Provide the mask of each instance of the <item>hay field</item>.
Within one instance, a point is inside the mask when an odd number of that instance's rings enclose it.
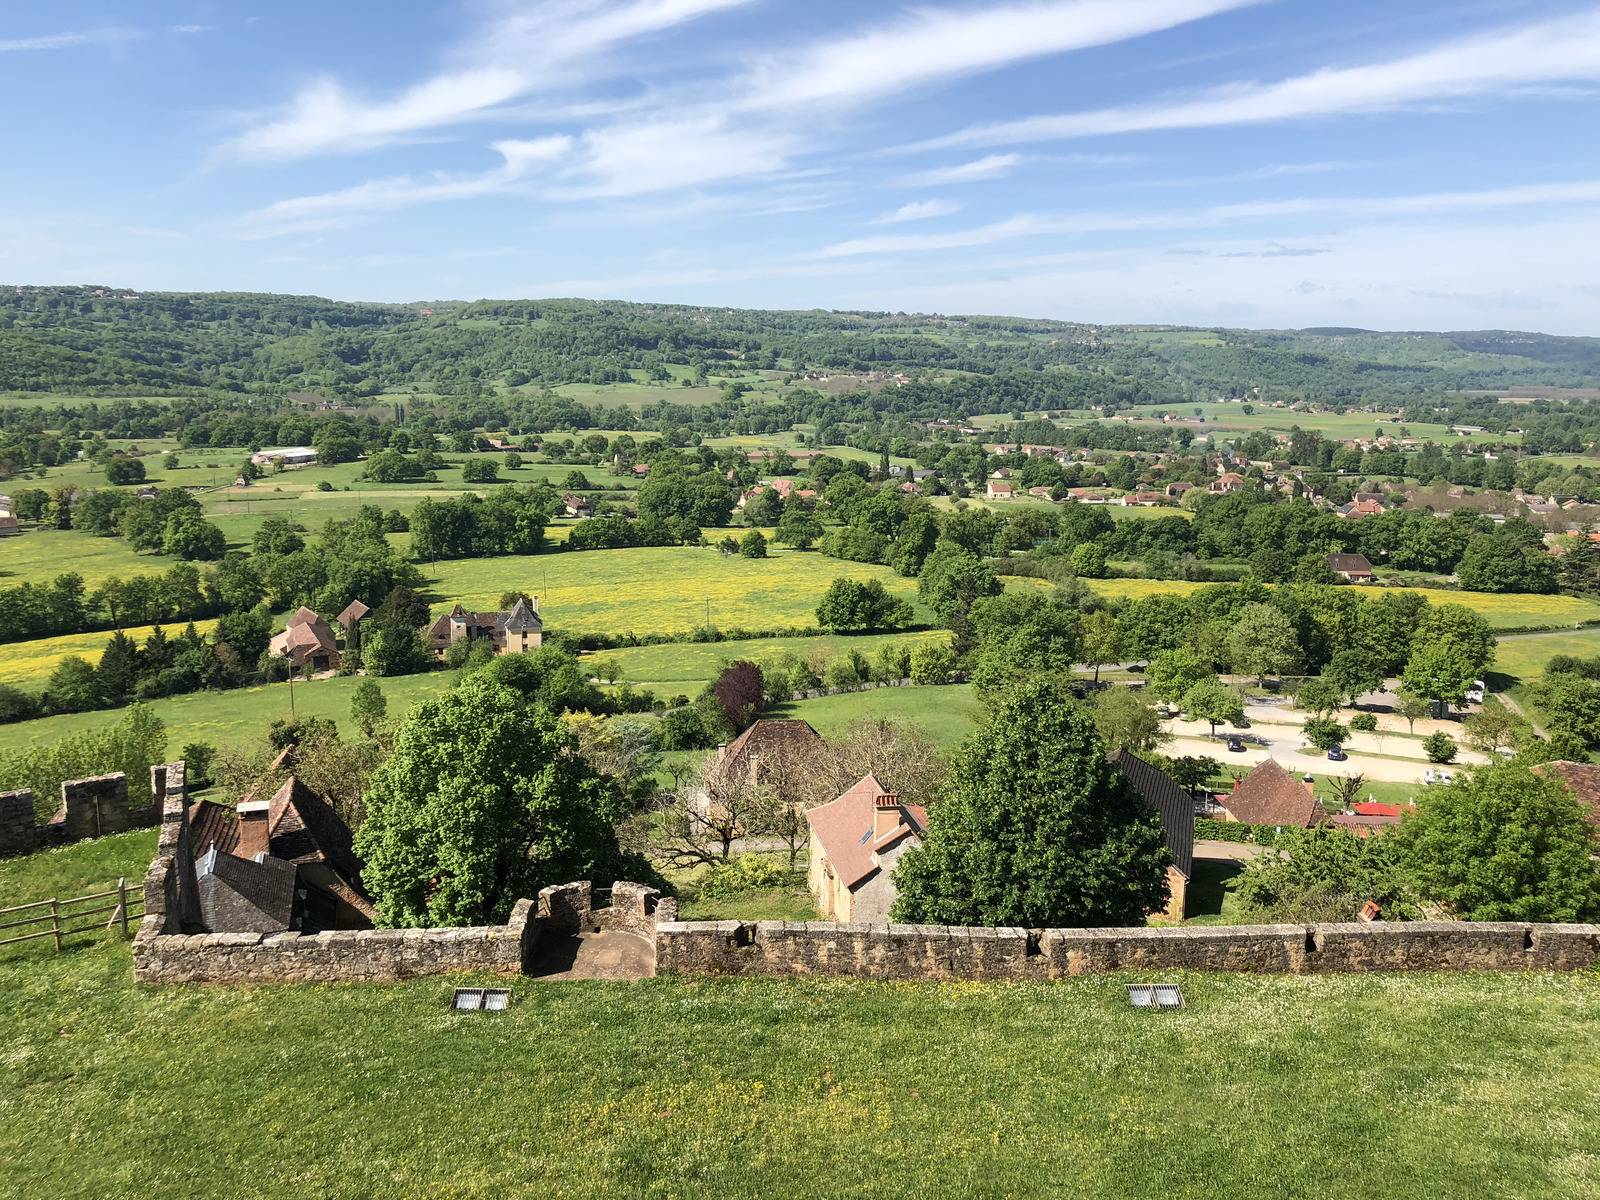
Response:
[[[10,587],[25,583],[47,583],[65,572],[76,572],[82,576],[88,589],[96,587],[110,577],[162,573],[179,560],[162,556],[136,553],[122,538],[103,538],[76,531],[31,530],[19,536],[0,539],[0,587]]]
[[[581,662],[591,670],[603,660],[613,660],[622,668],[624,678],[636,684],[700,684],[715,678],[726,664],[737,659],[765,663],[788,651],[808,660],[816,654],[834,657],[855,649],[870,658],[885,644],[947,643],[950,636],[946,630],[933,630],[908,633],[855,637],[833,636],[787,638],[715,643],[676,643],[597,652],[584,655]]]

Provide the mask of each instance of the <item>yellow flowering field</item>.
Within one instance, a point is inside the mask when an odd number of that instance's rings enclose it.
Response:
[[[435,612],[447,611],[457,600],[470,609],[493,610],[504,591],[521,590],[538,595],[545,624],[565,630],[622,633],[681,632],[710,622],[720,628],[765,628],[816,625],[814,608],[834,578],[879,579],[891,593],[916,602],[916,580],[901,577],[887,567],[843,561],[811,552],[775,551],[767,560],[724,556],[711,548],[667,547],[592,551],[421,564]]]
[[[1572,626],[1584,621],[1600,620],[1600,604],[1570,596],[1544,595],[1499,594],[1423,589],[1360,588],[1358,593],[1369,600],[1390,591],[1415,591],[1433,602],[1459,604],[1483,615],[1491,627],[1500,629]],[[1108,598],[1137,598],[1160,593],[1188,594],[1206,585],[1192,582],[1133,579],[1091,580],[1092,589]]]
[[[77,655],[93,664],[98,664],[107,641],[113,635],[108,630],[94,633],[75,634],[9,644],[0,648],[0,683],[36,690],[44,685],[62,657]],[[127,629],[127,634],[141,645],[149,637],[152,626]],[[176,622],[161,627],[169,638],[181,633],[187,627],[188,622]],[[215,619],[194,622],[201,633],[210,633],[217,624]]]

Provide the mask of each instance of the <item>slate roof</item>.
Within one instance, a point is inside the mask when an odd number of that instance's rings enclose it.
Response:
[[[1272,758],[1260,762],[1237,786],[1233,793],[1220,798],[1221,804],[1239,821],[1247,824],[1307,828],[1327,820],[1327,815],[1305,784],[1295,778]]]
[[[519,599],[509,613],[501,614],[504,623],[499,626],[509,632],[533,631],[542,630],[542,622],[536,612],[530,609],[524,601]]]
[[[1186,880],[1192,877],[1192,867],[1194,836],[1194,801],[1191,795],[1171,780],[1164,772],[1124,749],[1119,749],[1107,757],[1107,761],[1117,768],[1158,815],[1176,868]]]
[[[270,799],[267,822],[271,856],[297,864],[327,864],[341,879],[350,892],[344,897],[371,917],[374,909],[361,882],[362,860],[354,853],[352,832],[322,797],[292,775]],[[239,823],[234,808],[203,799],[190,807],[191,838],[197,853],[205,853],[214,845],[219,853],[236,855],[239,845]]]
[[[808,811],[806,816],[837,876],[848,889],[853,889],[880,869],[873,856],[908,835],[922,836],[927,826],[926,810],[922,806],[900,804],[900,826],[881,839],[874,839],[877,796],[890,794],[873,775],[868,775],[833,801]]]

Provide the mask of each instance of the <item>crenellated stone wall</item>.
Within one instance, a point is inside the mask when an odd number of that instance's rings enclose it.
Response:
[[[33,794],[31,790],[0,792],[0,857],[9,857],[31,853],[40,846],[41,832],[37,825],[33,805]]]
[[[0,792],[0,858],[31,853],[38,849],[155,825],[160,822],[162,789],[153,787],[154,804],[130,805],[127,777],[121,772],[65,782],[61,783],[61,803],[48,823],[37,824],[31,791]],[[152,769],[153,786],[156,772],[165,767]]]

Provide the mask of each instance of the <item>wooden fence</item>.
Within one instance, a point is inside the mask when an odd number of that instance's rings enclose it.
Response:
[[[8,908],[0,909],[0,932],[48,924],[48,929],[0,938],[0,946],[46,937],[53,937],[56,951],[61,952],[63,939],[74,934],[109,930],[119,925],[123,938],[130,936],[130,919],[137,921],[143,914],[143,890],[135,890],[131,898],[125,878],[120,878],[115,889],[62,900],[56,898]],[[95,907],[78,907],[114,898],[114,902]],[[108,912],[110,917],[102,924],[97,917]],[[35,915],[17,917],[25,912]]]

